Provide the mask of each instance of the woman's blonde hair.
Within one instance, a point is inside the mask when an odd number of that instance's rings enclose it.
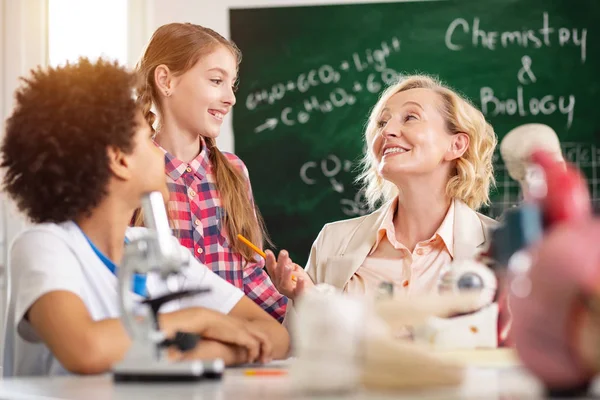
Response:
[[[236,45],[211,29],[188,23],[171,23],[159,27],[152,36],[141,59],[136,66],[140,81],[137,91],[139,105],[148,123],[153,127],[156,117],[152,111],[152,105],[161,113],[160,97],[154,81],[155,69],[160,65],[166,65],[175,76],[183,74],[193,67],[201,58],[211,53],[221,45],[229,50],[236,59],[238,66],[241,60],[241,53]],[[249,184],[244,172],[235,167],[217,147],[214,138],[204,138],[207,149],[216,179],[216,184],[224,211],[223,225],[229,237],[229,245],[248,261],[254,260],[255,252],[235,239],[237,234],[241,234],[253,242],[261,246],[268,239],[262,218],[249,196]],[[133,217],[133,222],[139,224],[143,221],[143,217],[138,210]]]
[[[453,134],[464,132],[469,136],[469,145],[465,153],[456,160],[456,167],[447,184],[446,192],[449,197],[460,199],[473,209],[489,204],[489,189],[495,182],[493,172],[492,158],[497,142],[497,138],[491,125],[487,123],[483,114],[470,103],[436,78],[424,75],[404,76],[399,82],[388,87],[382,94],[370,114],[365,133],[366,148],[362,163],[362,172],[356,180],[363,185],[367,202],[371,208],[376,208],[381,202],[385,203],[395,198],[398,194],[398,188],[393,184],[383,179],[378,170],[378,162],[376,156],[373,152],[372,145],[380,129],[378,123],[382,110],[393,95],[407,90],[421,88],[432,90],[439,95],[442,100],[441,112],[446,122],[447,131]]]

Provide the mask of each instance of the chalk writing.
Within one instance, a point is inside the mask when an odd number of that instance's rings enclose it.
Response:
[[[342,207],[341,212],[350,217],[353,217],[365,215],[370,212],[363,190],[359,190],[352,199],[341,199],[340,203]]]
[[[397,81],[401,75],[392,69],[387,68],[378,73],[372,73],[368,75],[364,84],[356,81],[350,90],[339,87],[334,88],[325,98],[319,98],[315,94],[300,101],[301,107],[295,107],[289,106],[282,109],[277,117],[269,117],[254,129],[255,134],[268,130],[272,130],[280,123],[286,126],[293,126],[297,124],[306,124],[310,119],[311,114],[316,113],[329,113],[337,109],[355,104],[357,100],[355,93],[365,90],[371,93],[378,93],[383,87]]]
[[[551,95],[546,95],[541,98],[531,97],[526,100],[523,86],[517,86],[516,91],[516,96],[502,99],[497,97],[493,89],[489,87],[482,87],[480,90],[480,99],[483,115],[497,116],[498,115],[517,115],[522,116],[543,114],[541,115],[551,115],[558,111],[562,114],[567,116],[567,129],[572,126],[575,104],[575,96],[571,94],[559,96]]]
[[[272,105],[283,98],[290,92],[297,91],[301,93],[306,93],[312,88],[322,85],[329,85],[339,83],[343,73],[353,72],[351,71],[361,72],[371,68],[378,72],[384,72],[387,68],[387,58],[393,53],[400,51],[400,40],[394,36],[389,42],[383,40],[378,48],[368,48],[363,52],[355,52],[351,55],[350,59],[341,61],[338,68],[330,64],[324,64],[317,68],[312,69],[284,82],[280,82],[273,84],[269,89],[260,89],[249,94],[246,98],[245,106],[249,110],[254,110],[261,105]]]
[[[352,167],[352,162],[348,160],[342,161],[337,155],[329,155],[325,158],[324,158],[318,162],[314,161],[309,161],[303,164],[300,169],[300,177],[303,182],[308,185],[313,185],[318,183],[321,174],[323,178],[327,179],[331,185],[332,189],[336,192],[340,193],[344,193],[344,185],[335,178],[342,172],[349,172]]]
[[[531,68],[532,64],[532,59],[526,55],[521,58],[522,66],[518,72],[517,77],[520,83],[524,85],[531,83],[535,83],[537,79]]]
[[[457,18],[450,23],[446,31],[444,39],[447,48],[454,51],[461,51],[467,43],[474,47],[481,47],[492,51],[500,47],[504,48],[515,45],[525,48],[534,47],[532,48],[550,47],[557,44],[561,47],[571,45],[579,48],[581,64],[585,63],[587,56],[587,28],[575,28],[561,27],[557,30],[550,25],[549,13],[542,12],[542,27],[538,29],[526,28],[516,31],[486,31],[480,28],[480,19],[476,16],[471,24],[463,18]]]

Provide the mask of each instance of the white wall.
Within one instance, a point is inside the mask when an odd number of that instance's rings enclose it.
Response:
[[[46,0],[0,0],[0,65],[0,135],[4,134],[5,120],[12,112],[14,92],[19,85],[19,78],[38,65],[45,65],[47,60],[46,41],[46,11]],[[3,193],[0,193],[0,334],[0,365],[2,364],[5,299],[8,294],[5,290],[6,277],[5,272],[7,247],[11,240],[25,225],[24,219],[16,210],[12,204],[8,204]]]
[[[0,51],[1,55],[0,60],[1,81],[0,88],[1,101],[0,114],[0,135],[4,135],[5,119],[12,113],[14,93],[20,83],[18,79],[40,64],[44,65],[47,59],[46,44],[46,0],[0,0],[3,9],[0,18],[0,24],[3,28],[0,32]],[[2,226],[6,228],[1,230],[3,234],[1,242],[2,254],[2,264],[4,265],[6,244],[8,239],[24,225],[23,219],[16,211],[12,204],[7,206],[3,193],[0,193],[0,201],[3,206]]]
[[[143,23],[147,38],[149,39],[153,31],[161,25],[172,22],[188,22],[205,26],[217,31],[225,37],[229,37],[229,8],[247,8],[293,6],[336,4],[358,4],[371,3],[394,2],[393,0],[331,0],[327,1],[321,0],[155,0],[146,2],[147,9],[143,14],[146,19]],[[226,151],[234,151],[234,145],[231,116],[230,114],[224,122],[221,134],[217,141],[219,148]],[[139,41],[134,43],[130,42],[130,54],[137,59],[142,52],[144,44]],[[136,33],[139,37],[139,28]],[[130,60],[130,64],[136,61]]]

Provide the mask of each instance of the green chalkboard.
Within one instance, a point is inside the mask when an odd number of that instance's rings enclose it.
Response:
[[[299,263],[305,263],[312,243],[324,223],[367,213],[361,194],[353,183],[363,146],[362,135],[367,116],[384,86],[404,74],[419,72],[436,75],[464,94],[485,113],[500,138],[511,129],[524,123],[537,122],[547,124],[556,130],[562,140],[567,158],[578,163],[588,177],[594,199],[599,200],[600,152],[600,78],[600,0],[502,0],[468,1],[434,1],[230,10],[231,37],[243,51],[238,99],[233,115],[235,151],[248,165],[257,202],[265,218],[269,232],[278,248],[287,248]],[[492,194],[493,206],[482,211],[494,216],[518,200],[518,186],[509,179],[498,156],[496,164],[498,186]]]

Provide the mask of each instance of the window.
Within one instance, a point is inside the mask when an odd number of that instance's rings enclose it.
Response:
[[[48,43],[49,65],[54,66],[63,64],[67,61],[76,61],[81,55],[94,60],[101,56],[112,60],[116,60],[124,66],[127,62],[127,44],[128,0],[48,0]]]

